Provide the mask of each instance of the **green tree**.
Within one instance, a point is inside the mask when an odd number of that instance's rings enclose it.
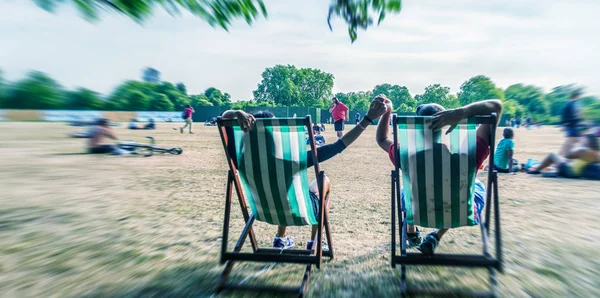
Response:
[[[180,82],[176,84],[176,89],[177,89],[183,94],[187,96],[187,88],[185,84]]]
[[[439,84],[433,84],[426,87],[424,93],[420,95],[415,95],[415,100],[417,101],[417,105],[424,104],[432,103],[436,103],[441,105],[447,109],[450,109],[460,107],[460,104],[458,100],[454,95],[450,94],[450,88],[446,86],[442,86]]]
[[[194,107],[209,106],[213,106],[213,105],[206,96],[207,95],[201,94],[197,95],[193,95],[189,97],[190,99],[190,105],[192,105]]]
[[[505,91],[505,98],[508,100],[513,100],[515,101],[525,108],[525,111],[527,114],[544,115],[548,112],[547,102],[544,99],[545,96],[541,88],[536,86],[519,84],[515,84],[508,87]]]
[[[375,96],[382,94],[386,95],[391,101],[397,112],[414,112],[416,108],[417,104],[416,100],[411,96],[407,87],[396,85],[386,84],[376,85],[372,93]]]
[[[467,105],[471,103],[487,99],[497,99],[504,100],[504,95],[501,89],[497,88],[490,78],[482,75],[478,75],[473,77],[466,81],[461,85],[460,90],[457,95],[459,101],[462,106]]]
[[[218,106],[222,105],[226,102],[225,97],[221,90],[218,89],[214,87],[209,87],[209,88],[205,90],[204,94],[213,105]]]
[[[43,73],[34,71],[29,73],[23,80],[17,82],[8,95],[4,104],[5,108],[26,109],[55,109],[64,108],[64,93],[61,85],[53,79]]]
[[[173,104],[166,95],[158,93],[155,93],[150,101],[149,110],[154,111],[174,111],[175,109],[174,105]]]
[[[0,68],[0,107],[2,107],[5,105],[6,95],[6,84],[4,80],[3,73],[3,72]]]
[[[334,76],[331,74],[318,69],[306,68],[296,70],[296,71],[291,78],[299,93],[298,105],[305,106],[321,106],[326,102],[331,99],[334,82]]]
[[[297,71],[296,67],[291,65],[283,66],[285,65],[277,65],[270,68],[266,68],[262,75],[262,80],[255,91],[253,91],[255,101],[260,102],[270,100],[281,106],[292,106],[299,105],[300,92],[292,80],[292,78],[296,75]]]
[[[214,27],[219,26],[227,31],[233,21],[239,19],[245,20],[248,24],[252,24],[257,18],[268,16],[266,7],[262,0],[146,0],[142,1],[106,0],[91,1],[71,0],[74,5],[87,20],[97,20],[101,11],[110,11],[122,14],[140,23],[152,15],[154,9],[158,6],[163,8],[172,15],[177,15],[183,9],[205,21]],[[353,43],[357,36],[357,29],[365,30],[373,24],[373,18],[377,17],[377,24],[381,23],[388,14],[401,12],[401,0],[333,0],[329,8],[328,23],[331,30],[330,20],[332,16],[337,16],[347,23],[350,37]],[[38,6],[48,11],[53,11],[57,5],[68,1],[60,0],[34,0]]]
[[[100,94],[96,92],[89,89],[83,88],[79,88],[75,90],[67,92],[66,97],[66,108],[70,109],[85,110],[99,110],[103,109],[104,105],[104,101],[100,98]]]
[[[131,111],[147,111],[150,104],[150,101],[148,97],[143,93],[139,91],[132,91],[126,95],[126,101],[127,103],[125,109]]]
[[[262,80],[254,92],[254,97],[257,102],[272,100],[278,105],[285,106],[318,106],[323,107],[328,106],[328,102],[332,94],[333,82],[334,76],[321,70],[308,68],[298,69],[292,65],[277,65],[270,68],[266,68],[262,75]]]

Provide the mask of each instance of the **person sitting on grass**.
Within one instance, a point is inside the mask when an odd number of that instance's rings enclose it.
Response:
[[[417,116],[434,116],[430,120],[430,128],[434,130],[439,130],[446,126],[451,126],[446,134],[453,130],[460,121],[473,116],[482,115],[489,115],[496,112],[499,120],[501,118],[502,104],[500,100],[483,100],[485,101],[476,102],[460,108],[448,110],[438,104],[424,104],[417,107],[416,112]],[[443,235],[449,229],[438,229],[422,238],[419,230],[415,225],[407,224],[407,241],[409,247],[417,247],[424,255],[432,255],[437,247]],[[388,107],[386,113],[382,115],[377,127],[376,140],[379,146],[387,153],[393,164],[395,160],[394,142],[389,136],[391,111],[393,111],[392,102],[384,95],[379,95],[375,98],[380,98],[385,102]],[[476,169],[479,169],[489,155],[490,151],[488,141],[490,137],[490,124],[482,124],[477,128],[476,155]],[[473,203],[476,209],[475,216],[477,223],[480,219],[480,214],[484,207],[486,192],[484,184],[476,179],[473,197],[469,198]],[[404,203],[404,191],[402,188],[401,193],[401,198]]]
[[[510,128],[505,128],[503,132],[503,138],[498,144],[494,156],[494,166],[498,173],[512,173],[516,172],[513,166],[514,143],[513,139],[514,135],[514,131]]]
[[[374,99],[371,104],[366,116],[354,128],[344,135],[333,144],[325,145],[317,148],[317,154],[318,162],[323,162],[331,158],[340,153],[344,150],[357,139],[373,120],[378,119],[386,110],[386,105],[379,99]],[[252,115],[240,110],[230,110],[224,112],[221,117],[223,119],[232,119],[236,118],[243,131],[248,132],[253,126],[256,118],[274,118],[273,113],[266,111],[262,111]],[[273,242],[273,248],[288,249],[293,248],[295,244],[292,238],[286,236],[286,226],[278,226],[278,230]],[[310,185],[309,193],[312,203],[314,215],[318,216],[320,203],[319,200],[319,191],[317,181],[313,180]],[[323,189],[325,193],[324,198],[329,192],[331,185],[329,178],[325,176]],[[313,166],[312,154],[308,151],[306,167],[308,168]],[[317,231],[316,225],[312,226],[311,239],[314,239]],[[307,249],[312,249],[314,241],[310,240],[307,244]],[[323,241],[324,250],[328,249],[327,243]],[[329,206],[326,206],[327,211],[329,210]]]
[[[119,149],[115,146],[104,143],[105,139],[108,138],[113,140],[117,140],[116,136],[113,132],[111,128],[107,119],[99,119],[97,122],[97,126],[92,130],[90,134],[90,138],[88,144],[88,152],[92,154],[106,154],[108,153],[123,154],[122,150]]]
[[[566,178],[577,178],[581,176],[586,166],[591,163],[596,163],[600,162],[600,145],[596,136],[592,134],[588,134],[582,139],[580,148],[577,148],[569,152],[563,157],[555,153],[551,153],[540,163],[527,172],[529,174],[540,174],[542,170],[550,166],[556,166],[558,176]]]
[[[150,118],[149,121],[149,123],[144,126],[143,129],[148,130],[152,130],[156,129],[156,126],[153,118]]]

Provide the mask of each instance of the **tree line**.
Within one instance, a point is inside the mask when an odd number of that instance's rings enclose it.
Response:
[[[380,84],[369,90],[333,94],[334,75],[318,69],[306,68],[298,68],[292,65],[276,65],[265,69],[262,75],[262,79],[253,92],[253,99],[232,101],[231,95],[212,86],[199,94],[188,94],[186,84],[161,81],[153,82],[129,80],[122,83],[106,96],[86,88],[66,89],[50,76],[40,72],[30,72],[22,79],[12,83],[4,80],[0,69],[0,108],[9,109],[59,109],[137,111],[179,111],[189,104],[196,108],[204,106],[217,106],[236,109],[245,109],[251,107],[313,107],[327,109],[331,103],[331,98],[335,96],[347,105],[351,111],[367,111],[372,98],[379,94],[384,94],[392,101],[397,112],[414,112],[417,106],[424,103],[438,103],[447,108],[454,108],[484,99],[501,99],[504,103],[504,113],[513,117],[522,117],[531,116],[536,122],[555,123],[559,121],[563,106],[569,99],[571,92],[583,88],[573,84],[557,86],[547,93],[540,87],[521,83],[514,84],[504,89],[497,87],[489,77],[478,75],[465,81],[456,94],[451,93],[450,88],[439,84],[432,84],[426,87],[423,93],[412,95],[407,87],[388,83]],[[600,100],[594,96],[584,96],[581,101],[585,117],[589,120],[600,122]]]

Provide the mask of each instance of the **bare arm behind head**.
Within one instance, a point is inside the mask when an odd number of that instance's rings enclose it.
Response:
[[[433,117],[430,121],[430,127],[434,130],[439,130],[443,127],[450,126],[446,133],[447,134],[452,131],[461,120],[474,116],[482,115],[489,115],[492,113],[497,113],[497,120],[501,119],[502,109],[502,101],[493,99],[491,100],[485,100],[473,103],[460,108],[443,111],[436,114]],[[477,136],[482,138],[487,141],[489,141],[490,135],[490,124],[483,124],[477,130]]]

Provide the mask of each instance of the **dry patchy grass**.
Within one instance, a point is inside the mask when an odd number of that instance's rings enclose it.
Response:
[[[183,147],[182,156],[161,155],[148,158],[136,157],[94,156],[81,154],[84,141],[65,137],[76,129],[59,123],[0,122],[0,297],[208,297],[214,295],[214,285],[222,267],[218,263],[227,170],[225,158],[216,128],[195,126],[195,136],[172,130],[174,124],[159,124],[159,129],[151,133],[161,145]],[[598,217],[600,182],[541,178],[520,174],[500,177],[500,192],[506,265],[506,273],[499,277],[501,295],[508,297],[600,296],[599,234],[593,227]],[[390,249],[390,162],[374,141],[374,127],[370,127],[358,141],[341,155],[321,165],[333,183],[330,220],[337,254],[335,259],[314,272],[308,294],[312,297],[386,297],[399,295],[398,272],[389,267]],[[466,287],[480,289],[487,287],[486,270],[409,267],[409,280],[414,284],[427,287]],[[538,130],[516,132],[516,158],[523,161],[530,157],[541,159],[547,152],[558,150],[562,138],[560,132],[552,127]],[[476,252],[480,250],[479,232],[475,227],[452,231],[444,237],[440,252]],[[292,285],[299,281],[302,267],[289,265],[279,265],[255,279],[259,282]],[[234,267],[233,279],[238,281],[269,265],[244,264]],[[275,232],[274,227],[258,223],[256,229],[261,244],[269,245]],[[116,128],[117,134],[123,139],[142,140],[147,133]],[[232,235],[240,232],[242,223],[239,208],[233,204]],[[308,228],[291,228],[289,232],[303,246],[309,234]],[[335,139],[331,126],[325,135],[329,142]],[[240,297],[255,297],[253,293],[233,293]]]

